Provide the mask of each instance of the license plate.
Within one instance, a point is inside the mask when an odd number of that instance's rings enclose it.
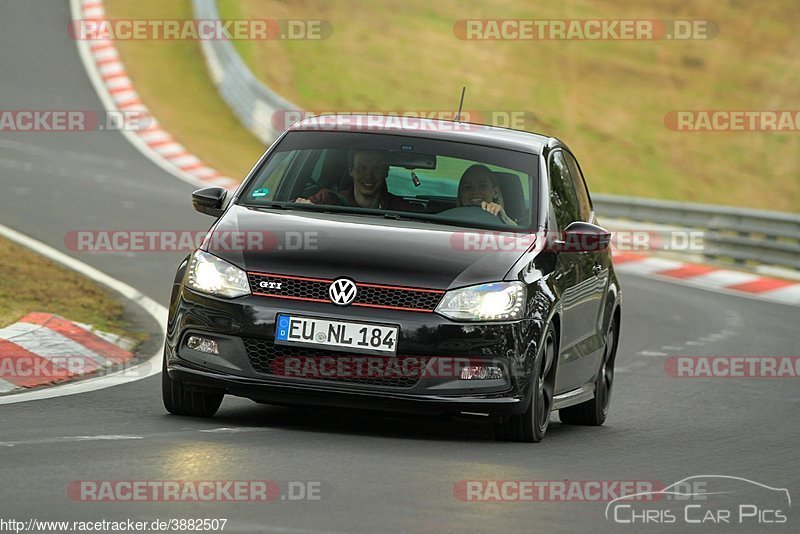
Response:
[[[346,348],[355,352],[366,353],[374,353],[395,354],[399,327],[393,326],[305,317],[279,314],[276,322],[275,343],[280,344],[316,347],[333,347]]]

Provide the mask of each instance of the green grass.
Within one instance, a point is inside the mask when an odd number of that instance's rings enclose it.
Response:
[[[585,0],[527,5],[511,0],[477,2],[413,0],[376,2],[308,0],[291,5],[279,0],[219,0],[223,18],[324,19],[334,26],[333,36],[323,41],[261,41],[236,44],[248,64],[265,83],[294,102],[310,110],[448,110],[456,108],[461,84],[468,86],[465,108],[475,110],[524,110],[534,117],[525,127],[562,138],[578,154],[593,191],[797,211],[800,206],[800,132],[686,133],[667,130],[662,120],[668,111],[687,109],[797,109],[800,98],[800,59],[796,29],[800,24],[800,13],[789,0],[764,5],[747,2],[616,2]],[[714,40],[674,42],[461,41],[453,35],[454,21],[467,18],[633,18],[706,19],[718,22],[721,33]]]
[[[43,257],[0,237],[0,271],[3,275],[0,279],[0,327],[14,323],[30,312],[45,312],[59,315],[73,321],[90,324],[103,331],[118,334],[139,341],[146,339],[146,334],[135,330],[124,318],[122,305],[108,293],[80,274],[62,267]]]
[[[381,2],[308,0],[290,3],[280,0],[218,0],[223,18],[324,19],[334,27],[331,38],[314,41],[235,41],[236,48],[261,80],[287,98],[308,110],[454,110],[462,83],[468,86],[466,110],[518,110],[527,112],[526,128],[561,138],[578,154],[592,191],[796,211],[800,209],[800,132],[784,133],[752,132],[685,133],[667,130],[663,121],[668,111],[688,109],[798,109],[800,98],[799,12],[791,0],[782,0],[766,5],[738,0],[685,2],[669,0],[654,2],[574,0],[558,3],[525,4],[511,0],[488,2],[448,0],[386,0]],[[241,126],[212,86],[197,42],[131,41],[118,43],[123,60],[146,104],[170,132],[201,158],[234,177],[242,177],[264,148]],[[604,18],[709,19],[719,23],[720,33],[714,40],[635,42],[603,41],[462,41],[453,36],[454,21],[469,18]],[[106,0],[110,18],[191,18],[191,0],[157,1]]]
[[[208,75],[199,43],[195,41],[130,41],[116,42],[128,74],[144,102],[166,130],[193,153],[218,170],[236,179],[242,179],[265,149],[259,141],[242,127],[235,116],[219,96]],[[192,19],[191,0],[160,1],[156,0],[105,0],[108,17],[114,19]]]

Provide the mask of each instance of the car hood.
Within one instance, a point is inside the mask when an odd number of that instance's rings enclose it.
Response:
[[[524,252],[524,246],[508,247],[508,243],[533,238],[515,233],[481,231],[415,221],[402,221],[347,214],[254,209],[232,205],[207,236],[202,248],[248,271],[331,279],[347,276],[359,282],[427,288],[445,289],[501,280]],[[498,239],[505,243],[504,247],[497,246]]]

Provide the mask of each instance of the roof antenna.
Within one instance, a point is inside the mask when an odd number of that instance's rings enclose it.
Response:
[[[466,87],[462,85],[462,88],[459,106],[458,111],[455,117],[455,121],[457,122],[461,122],[461,114],[464,100]]]

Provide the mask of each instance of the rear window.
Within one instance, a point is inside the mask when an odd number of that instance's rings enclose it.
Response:
[[[537,155],[490,147],[440,140],[370,133],[316,132],[290,132],[263,163],[240,197],[239,203],[250,206],[324,210],[328,207],[365,216],[383,217],[387,214],[406,215],[410,218],[478,228],[527,229],[536,218],[537,174]]]

